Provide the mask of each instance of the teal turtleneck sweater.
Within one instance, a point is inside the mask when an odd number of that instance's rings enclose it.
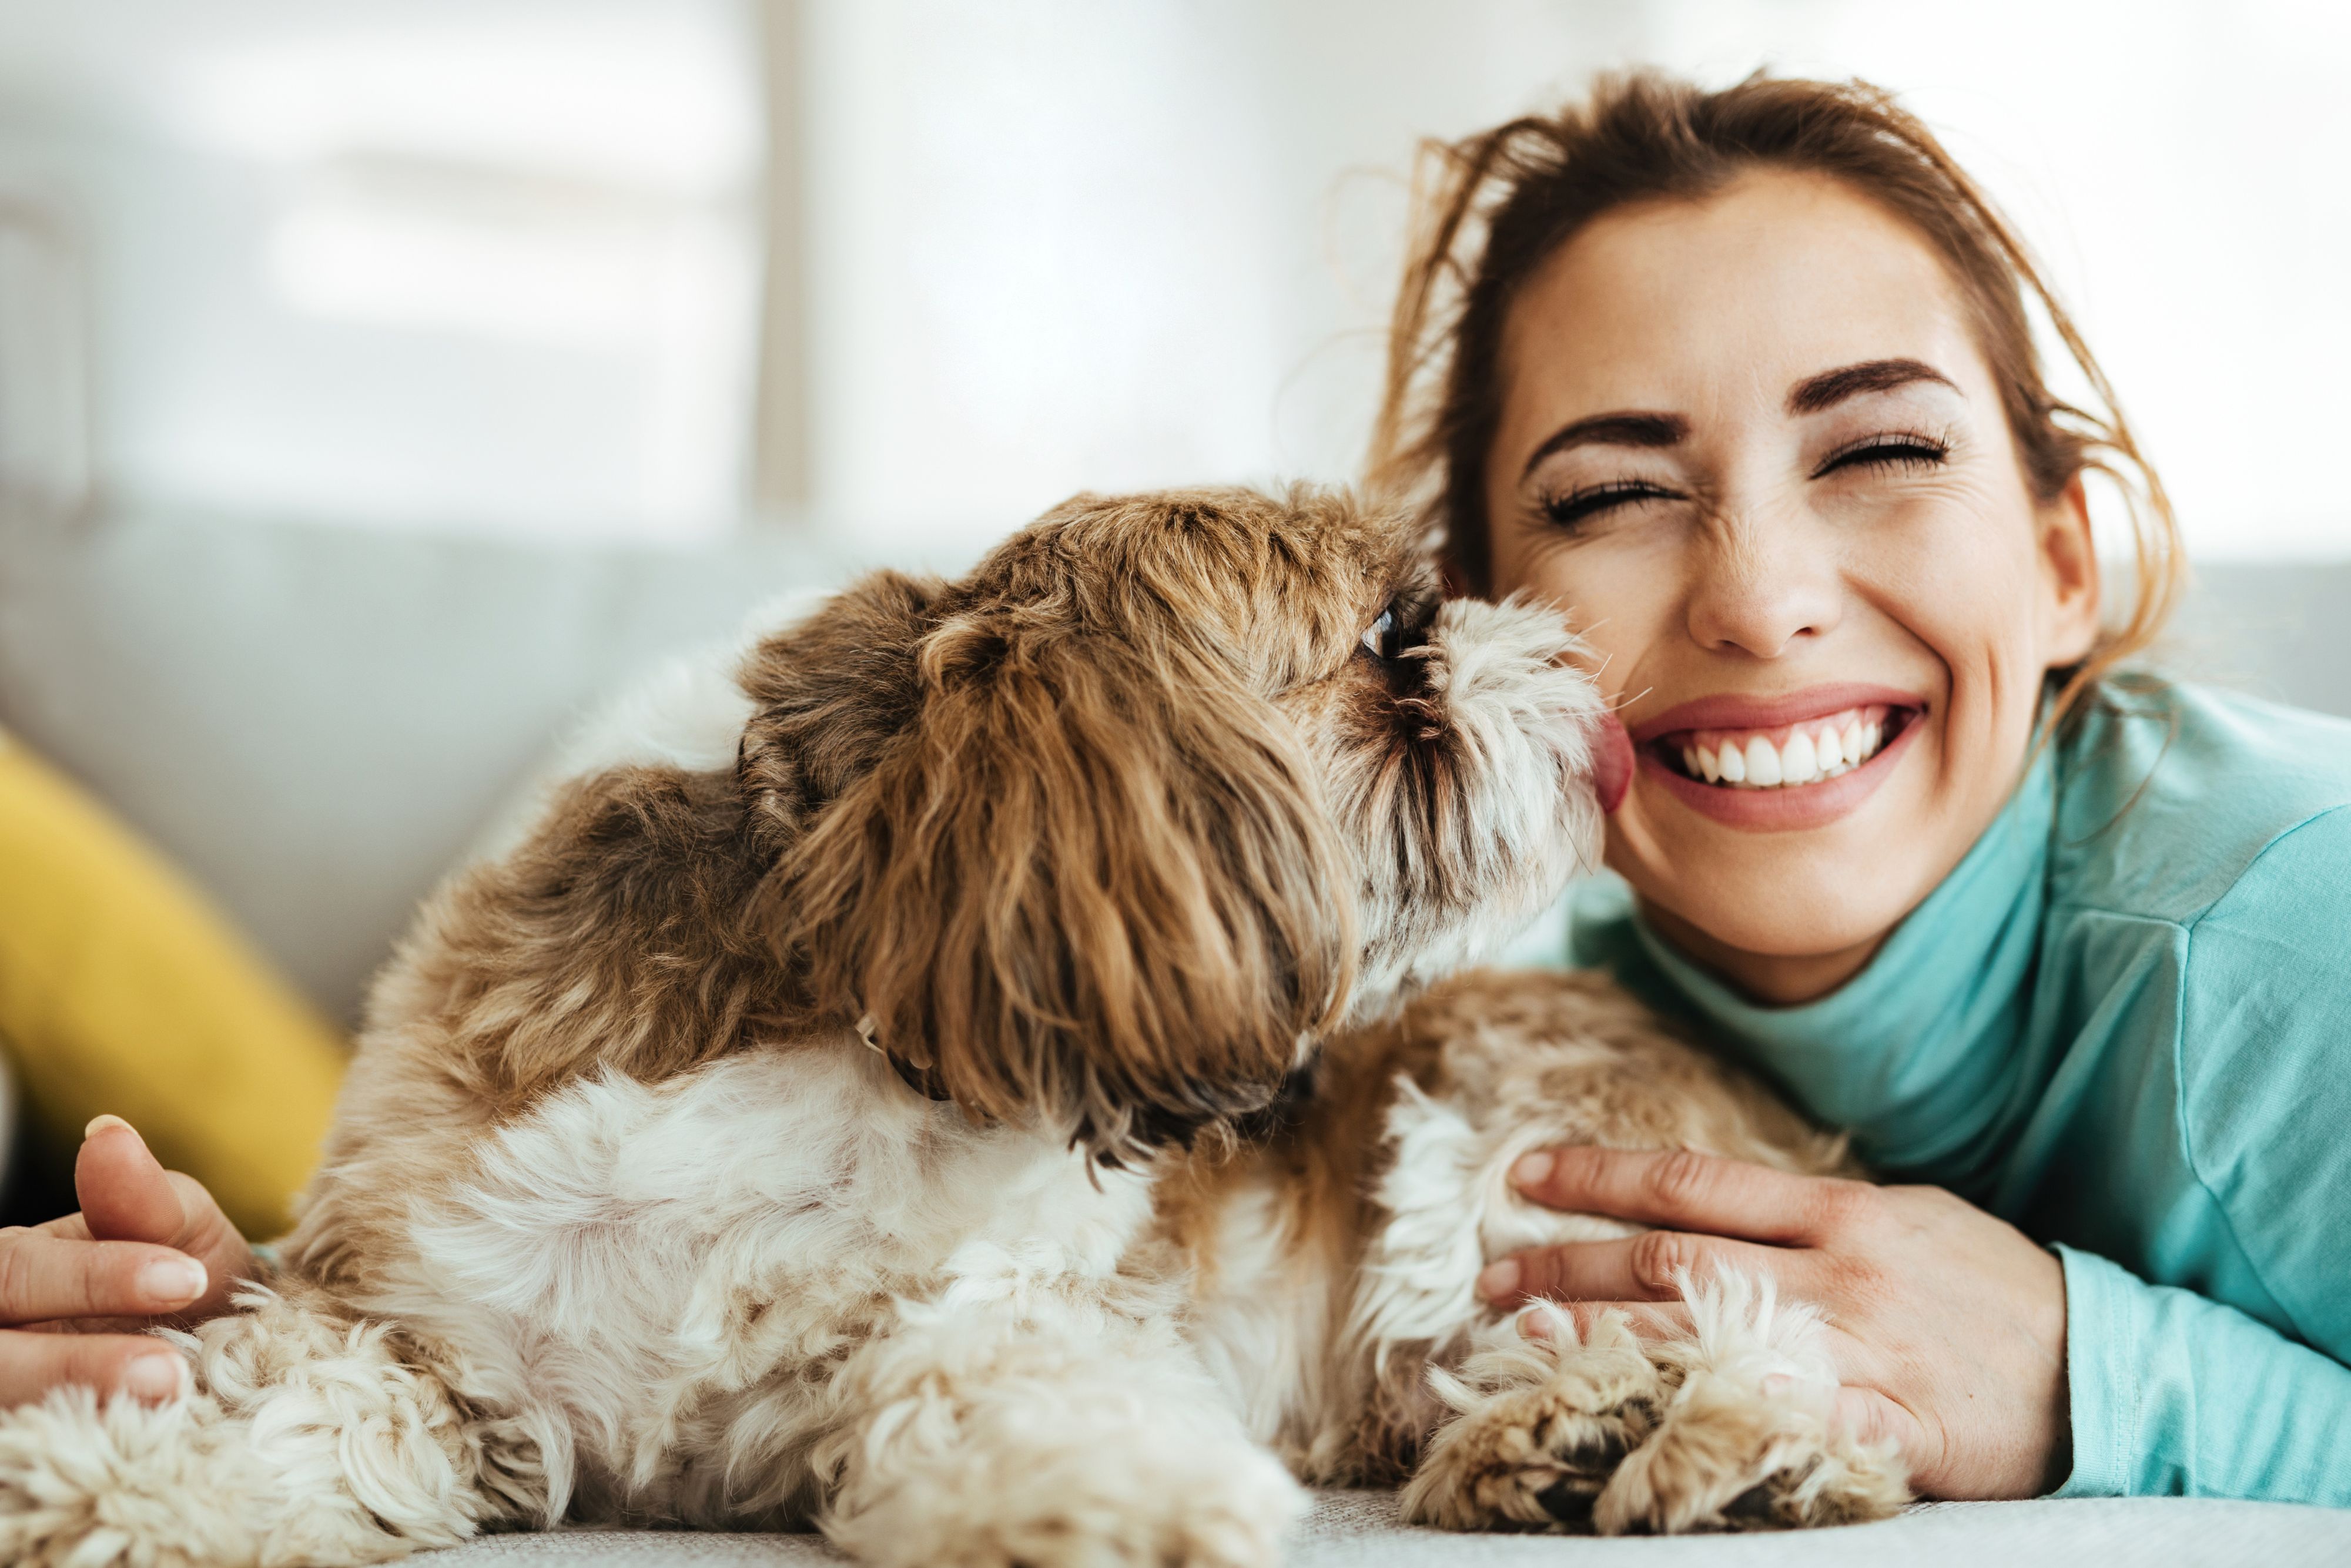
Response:
[[[1572,961],[1605,968],[1775,1079],[1822,1120],[1852,1129],[1858,1152],[1887,1178],[1945,1185],[2056,1249],[2065,1271],[2074,1469],[2059,1495],[2193,1494],[2351,1504],[2351,724],[2188,686],[2116,699],[2033,762],[2002,815],[1854,980],[1814,1003],[1774,1009],[1747,1001],[1658,938],[1613,880],[1580,889],[1573,909]]]

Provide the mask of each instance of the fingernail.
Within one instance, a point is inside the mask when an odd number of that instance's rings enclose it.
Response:
[[[1554,1155],[1550,1151],[1534,1151],[1520,1156],[1510,1167],[1510,1177],[1514,1186],[1523,1188],[1540,1185],[1548,1178],[1555,1163]]]
[[[154,1260],[140,1268],[136,1280],[137,1289],[145,1299],[158,1303],[178,1305],[202,1297],[209,1282],[205,1269],[194,1260],[182,1257]]]
[[[1550,1313],[1531,1310],[1519,1316],[1517,1326],[1521,1337],[1534,1340],[1548,1341],[1552,1333]]]
[[[1477,1279],[1477,1291],[1489,1301],[1503,1301],[1516,1293],[1521,1276],[1521,1266],[1516,1259],[1504,1259],[1487,1267]]]
[[[185,1364],[177,1354],[165,1353],[142,1355],[129,1363],[121,1377],[124,1390],[141,1399],[159,1402],[175,1399],[183,1393],[185,1385]]]
[[[121,1127],[135,1132],[128,1122],[119,1116],[110,1113],[101,1113],[89,1121],[85,1127],[85,1140],[94,1136],[99,1133],[111,1127]]]

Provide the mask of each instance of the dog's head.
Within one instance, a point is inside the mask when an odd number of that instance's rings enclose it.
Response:
[[[759,710],[744,736],[741,779],[783,858],[773,885],[779,946],[821,1010],[850,1021],[968,1111],[988,1118],[1050,1116],[1112,1159],[1263,1107],[1319,1035],[1476,957],[1545,904],[1597,841],[1592,777],[1597,690],[1562,662],[1574,645],[1556,613],[1439,599],[1433,569],[1401,517],[1366,514],[1341,494],[1212,490],[1071,501],[1028,528],[955,584],[877,574],[757,650],[742,676]]]

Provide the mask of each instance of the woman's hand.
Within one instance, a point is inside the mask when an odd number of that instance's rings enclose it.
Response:
[[[164,1171],[135,1131],[118,1118],[104,1115],[90,1124],[77,1161],[76,1184],[81,1212],[33,1228],[0,1230],[0,1406],[37,1399],[54,1385],[79,1385],[158,1401],[180,1393],[184,1376],[180,1353],[137,1331],[159,1322],[183,1325],[226,1311],[234,1281],[256,1273],[254,1253],[202,1186],[188,1176]]]
[[[1784,1294],[1826,1308],[1842,1382],[1840,1414],[1865,1438],[1892,1437],[1907,1460],[1917,1491],[1946,1500],[2034,1497],[2061,1482],[2071,1462],[2065,1375],[2066,1304],[2061,1263],[2018,1230],[1941,1189],[1797,1176],[1687,1151],[1643,1152],[1568,1147],[1525,1155],[1511,1175],[1525,1196],[1553,1208],[1608,1216],[1660,1228],[1621,1239],[1528,1250],[1490,1266],[1479,1287],[1497,1305],[1545,1297],[1567,1303],[1583,1329],[1607,1305],[1675,1301],[1677,1270],[1702,1282],[1718,1266],[1772,1275]]]

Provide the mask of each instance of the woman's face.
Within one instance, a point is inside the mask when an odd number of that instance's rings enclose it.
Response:
[[[2044,672],[2085,655],[2097,628],[2095,561],[2079,487],[2046,506],[2032,497],[1959,291],[1934,251],[1901,220],[1844,185],[1817,176],[1759,172],[1701,202],[1645,204],[1592,223],[1531,277],[1505,323],[1499,422],[1486,476],[1497,589],[1547,596],[1574,615],[1637,751],[1631,787],[1610,821],[1609,857],[1668,936],[1766,1000],[1802,1000],[1841,984],[1958,862],[2003,806],[2028,747]]]

